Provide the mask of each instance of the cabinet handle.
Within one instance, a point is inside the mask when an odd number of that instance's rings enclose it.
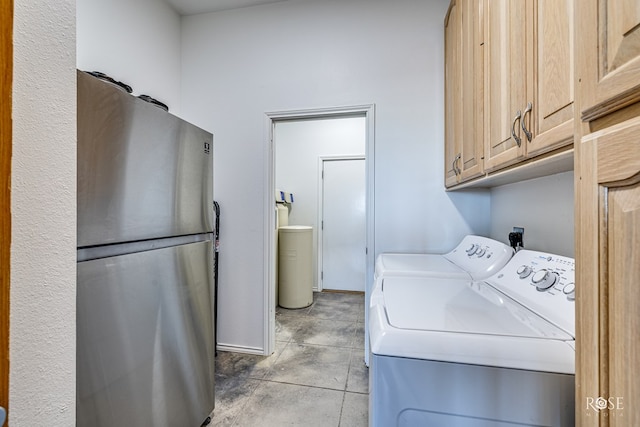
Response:
[[[457,168],[457,163],[461,158],[461,153],[459,153],[454,159],[452,164],[453,170],[456,175],[460,175],[461,173],[461,171],[458,166]]]
[[[518,146],[519,147],[521,147],[521,138],[515,134],[515,128],[516,122],[522,118],[521,110],[518,110],[516,115],[513,121],[511,129],[511,133],[512,137]]]
[[[526,115],[532,111],[532,104],[533,103],[529,102],[526,107],[526,108],[523,113],[521,121],[521,127],[525,134],[529,143],[530,142],[532,141],[532,132],[531,132],[527,129],[525,119]]]

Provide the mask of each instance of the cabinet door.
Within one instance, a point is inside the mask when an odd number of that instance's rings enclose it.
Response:
[[[520,116],[526,104],[527,54],[526,8],[530,5],[531,0],[485,0],[484,9],[485,17],[485,82],[486,106],[485,112],[487,126],[485,140],[485,170],[490,171],[512,164],[525,155],[525,149],[520,119],[516,118],[519,112]],[[516,141],[517,137],[522,141],[519,145]]]
[[[484,128],[483,119],[484,102],[483,59],[484,38],[483,29],[483,0],[463,0],[461,4],[463,29],[462,34],[462,65],[461,69],[463,94],[462,106],[463,114],[463,135],[461,144],[461,181],[465,181],[481,175],[483,170]]]
[[[533,96],[528,101],[532,102],[532,112],[523,117],[523,123],[534,135],[527,145],[527,157],[573,143],[574,87],[573,83],[574,67],[574,16],[573,9],[575,0],[537,0],[535,13],[533,15],[534,37],[534,51]]]
[[[577,150],[576,177],[577,201],[576,270],[576,341],[577,345],[576,364],[576,426],[640,426],[640,377],[634,373],[640,363],[640,286],[640,263],[638,259],[640,251],[640,140],[637,136],[640,132],[640,116],[595,133],[585,136]]]
[[[458,0],[452,0],[445,21],[445,185],[448,187],[457,183],[459,179],[460,155],[461,150],[460,145],[462,134],[462,94],[461,65],[462,51],[461,47],[462,39],[462,30],[461,9],[458,4]]]
[[[640,71],[640,3],[636,0],[580,0],[580,7],[577,12],[582,24],[594,29],[587,34],[588,38],[584,43],[586,49],[585,58],[595,58],[587,64],[585,101],[582,106],[582,119],[588,122],[636,102],[640,101],[640,81],[637,76]]]

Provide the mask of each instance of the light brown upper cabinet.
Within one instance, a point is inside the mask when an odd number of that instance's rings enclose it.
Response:
[[[573,139],[574,92],[573,78],[574,70],[574,21],[573,0],[484,0],[486,53],[485,72],[485,91],[486,97],[485,112],[486,121],[484,169],[491,172],[572,143]]]
[[[459,180],[458,166],[460,158],[458,156],[462,134],[462,100],[461,95],[462,85],[461,76],[462,38],[462,18],[461,9],[458,2],[462,0],[452,0],[445,19],[445,138],[445,183],[447,187],[456,184]]]
[[[582,120],[591,121],[612,112],[640,101],[640,80],[638,76],[640,69],[640,3],[636,0],[599,0],[597,4],[598,9],[595,13],[589,10],[580,11],[581,15],[598,13],[596,16],[584,16],[584,20],[589,20],[590,24],[598,28],[599,32],[590,52],[594,57],[595,61],[593,71],[587,80],[584,88],[585,96],[582,107]]]
[[[523,125],[532,131],[532,138],[527,137],[527,155],[532,156],[573,143],[573,135],[574,103],[575,99],[574,92],[574,0],[536,0],[534,4],[533,24],[534,32],[533,61],[533,95],[530,99],[533,106],[532,115],[523,117]]]
[[[463,123],[463,137],[461,145],[461,156],[460,160],[461,168],[461,182],[480,176],[484,171],[483,162],[484,136],[484,75],[483,71],[484,61],[484,35],[483,30],[484,26],[483,17],[484,10],[482,0],[464,0],[463,25],[465,29],[463,41],[462,81]]]
[[[483,44],[483,0],[452,0],[445,21],[445,185],[449,187],[481,175],[483,171],[482,155],[483,151]]]
[[[526,150],[521,129],[522,117],[528,99],[527,82],[527,73],[530,69],[526,61],[531,61],[531,48],[532,30],[527,28],[527,16],[532,13],[532,2],[528,0],[485,0],[486,23],[485,27],[486,53],[485,78],[486,100],[485,116],[487,124],[485,142],[485,169],[491,171],[514,163],[525,156]]]

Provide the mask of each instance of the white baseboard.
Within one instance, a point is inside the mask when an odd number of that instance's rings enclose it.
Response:
[[[263,348],[242,346],[234,345],[230,344],[218,343],[216,347],[217,351],[224,351],[231,352],[248,354],[261,355],[266,356],[265,352]]]

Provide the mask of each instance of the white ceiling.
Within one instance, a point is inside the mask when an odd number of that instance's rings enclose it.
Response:
[[[201,13],[214,12],[264,4],[281,2],[287,0],[164,0],[169,4],[181,15],[191,15]]]

